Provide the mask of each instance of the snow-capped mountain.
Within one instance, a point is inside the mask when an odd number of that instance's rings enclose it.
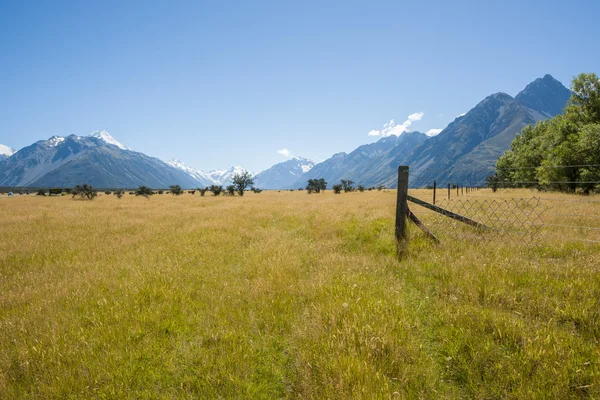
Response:
[[[88,136],[71,135],[66,137],[54,136],[47,140],[41,140],[16,152],[0,164],[0,186],[19,187],[70,187],[80,184],[87,183],[99,188],[133,188],[144,185],[154,188],[165,188],[176,183],[184,188],[196,188],[204,184],[186,173],[167,164],[160,160],[128,149],[103,130]]]
[[[177,159],[173,159],[165,163],[172,167],[182,171],[186,173],[201,183],[205,186],[213,185],[215,182],[207,173],[203,171],[197,170],[185,164],[181,161]]]
[[[13,155],[16,151],[10,147],[2,144],[0,144],[0,161],[1,161]]]
[[[89,136],[93,137],[98,138],[104,141],[105,143],[114,145],[118,147],[123,150],[132,150],[112,137],[107,131],[103,130],[101,131],[96,131],[90,134]]]
[[[266,189],[285,189],[296,188],[295,184],[301,177],[301,176],[309,171],[314,167],[315,163],[314,161],[300,157],[296,157],[281,163],[279,163],[264,171],[256,175],[253,186]]]
[[[232,184],[231,178],[235,174],[240,174],[247,170],[239,166],[234,166],[226,170],[213,170],[208,172],[208,175],[215,184],[224,186]]]

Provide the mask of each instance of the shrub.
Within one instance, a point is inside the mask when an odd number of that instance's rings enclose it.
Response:
[[[194,195],[196,191],[194,190],[190,191],[189,190],[189,194]]]
[[[342,189],[343,189],[343,185],[339,184],[335,184],[337,185],[333,185],[332,188],[335,194],[340,194]]]
[[[257,188],[253,188],[251,189],[253,193],[260,193],[264,190]]]
[[[351,180],[346,180],[342,179],[341,182],[344,192],[350,192],[354,190],[354,188],[352,185],[354,182]]]
[[[360,192],[364,192],[365,188],[363,185],[358,185],[357,190]]]
[[[228,185],[226,188],[226,194],[231,195],[231,196],[235,195],[236,187],[233,185]]]
[[[150,198],[148,197],[153,194],[153,190],[145,186],[141,186],[136,190],[135,195],[138,196],[142,196],[146,198]]]
[[[200,193],[201,196],[203,197],[208,189],[209,188],[201,188],[203,189],[198,189]]]
[[[97,192],[91,185],[85,184],[83,185],[78,185],[72,190],[71,195],[72,193],[72,198],[74,198],[78,196],[83,200],[93,200],[96,196],[97,198]]]
[[[164,190],[158,190],[158,194],[160,195],[164,194]]]
[[[181,195],[183,192],[180,185],[172,185],[171,187],[170,185],[170,190],[171,194],[176,195]]]
[[[223,191],[223,187],[220,185],[211,185],[209,189],[213,194],[215,196],[219,196]]]
[[[43,189],[39,189],[36,194],[36,195],[40,196],[44,196],[46,195],[46,191]]]
[[[123,196],[125,192],[123,191],[125,190],[119,190],[112,193],[119,199],[121,199]]]
[[[105,195],[110,195],[113,193],[110,191],[105,191],[105,193],[104,191]]]
[[[321,191],[325,191],[327,186],[327,182],[322,178],[318,178],[320,179],[309,179],[308,182],[306,189],[307,190],[309,194],[313,192],[320,193]]]

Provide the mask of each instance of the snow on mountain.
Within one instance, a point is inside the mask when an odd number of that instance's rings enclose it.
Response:
[[[247,170],[239,166],[234,166],[226,170],[213,170],[208,172],[208,175],[215,184],[220,185],[228,185],[232,183],[231,179],[234,174],[240,174]]]
[[[15,153],[16,151],[12,148],[8,146],[1,144],[0,145],[0,156],[4,156],[9,157]]]
[[[300,157],[293,157],[292,159],[279,163],[256,175],[254,182],[256,187],[267,189],[287,189],[294,188],[296,183],[303,175],[314,167],[315,163],[314,161]]]
[[[60,143],[64,142],[65,138],[64,137],[56,136],[52,136],[51,138],[46,141],[43,143],[51,147],[55,147],[59,145]]]
[[[118,141],[113,137],[112,137],[107,131],[104,130],[100,131],[95,131],[88,136],[98,138],[109,144],[114,145],[118,147],[123,150],[132,150],[126,146]]]
[[[165,163],[172,167],[182,171],[186,173],[206,186],[216,183],[207,173],[203,171],[197,170],[185,164],[181,161],[177,159],[173,159]]]

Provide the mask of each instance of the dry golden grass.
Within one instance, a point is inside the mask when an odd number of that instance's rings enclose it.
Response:
[[[102,196],[93,201],[75,201],[67,197],[34,197],[0,198],[0,397],[8,399],[37,398],[415,398],[600,398],[600,246],[552,239],[536,247],[452,240],[435,247],[412,228],[408,258],[396,262],[393,233],[395,191],[361,193],[309,195],[304,192],[266,192],[239,197],[157,196],[150,198]],[[571,213],[600,215],[597,203],[572,203]],[[538,193],[504,191],[500,195],[527,197]],[[594,220],[579,220],[592,227]]]

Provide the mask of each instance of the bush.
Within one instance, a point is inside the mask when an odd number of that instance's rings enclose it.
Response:
[[[335,194],[340,194],[343,188],[343,185],[339,184],[335,184],[337,185],[333,185],[332,188]]]
[[[194,195],[196,191],[194,190],[188,192],[189,194]]]
[[[164,190],[158,190],[158,194],[160,195],[164,194]]]
[[[253,193],[260,193],[264,190],[257,188],[253,188],[251,189]]]
[[[125,192],[123,191],[125,190],[119,190],[112,193],[119,199],[121,199],[123,196]]]
[[[306,189],[310,195],[313,192],[320,193],[321,191],[325,191],[327,186],[327,182],[322,178],[318,178],[320,179],[309,179],[308,182]]]
[[[341,182],[344,192],[349,192],[354,191],[354,187],[352,185],[354,182],[351,180],[346,180],[342,179]]]
[[[200,193],[201,196],[203,197],[208,189],[209,188],[201,188],[203,189],[198,189]]]
[[[138,196],[142,196],[146,198],[150,198],[148,197],[153,194],[153,190],[145,186],[141,186],[136,190],[135,195]]]
[[[226,188],[226,194],[231,195],[231,196],[235,195],[236,187],[233,185],[228,185]]]
[[[39,189],[36,194],[36,195],[41,196],[46,196],[46,191],[43,189]]]
[[[110,191],[105,191],[105,193],[104,191],[105,195],[110,195],[113,193]]]
[[[97,192],[91,185],[85,184],[83,185],[78,185],[72,190],[71,195],[72,193],[72,198],[74,198],[78,196],[83,200],[93,200],[96,196],[97,198]]]
[[[220,185],[211,185],[209,189],[213,194],[215,196],[219,196],[223,191],[223,187]]]
[[[360,192],[364,192],[365,188],[363,185],[358,185],[357,190]]]
[[[171,187],[170,185],[170,190],[171,194],[176,195],[181,195],[183,192],[180,185],[172,185]]]

